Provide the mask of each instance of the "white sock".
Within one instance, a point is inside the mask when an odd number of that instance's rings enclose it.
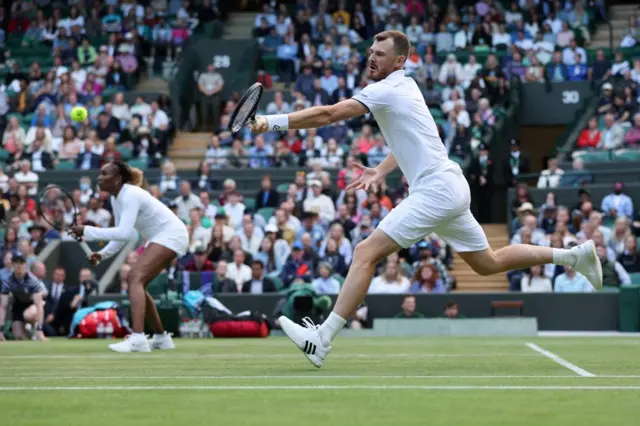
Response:
[[[331,312],[329,316],[321,326],[320,324],[319,331],[325,339],[329,339],[329,343],[336,337],[346,324],[346,320],[341,317],[334,312]]]
[[[552,257],[553,263],[557,265],[568,266],[572,267],[576,265],[577,261],[577,256],[569,249],[562,249],[552,248]]]

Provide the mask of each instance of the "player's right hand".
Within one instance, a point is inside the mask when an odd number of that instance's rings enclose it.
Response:
[[[267,118],[264,116],[256,116],[254,121],[252,122],[250,127],[252,133],[259,134],[266,132],[268,130],[269,124]]]
[[[376,185],[380,184],[384,179],[384,177],[377,169],[368,167],[356,162],[353,163],[355,168],[360,170],[363,173],[349,185],[346,187],[346,191],[350,192],[361,189],[367,191],[371,188],[375,189]]]
[[[89,263],[94,266],[98,265],[102,260],[102,256],[100,253],[96,252],[93,252],[88,258]]]

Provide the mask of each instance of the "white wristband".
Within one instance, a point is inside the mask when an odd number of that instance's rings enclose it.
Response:
[[[266,116],[268,124],[268,131],[280,131],[287,130],[289,123],[288,114],[279,114],[277,115],[268,115]]]

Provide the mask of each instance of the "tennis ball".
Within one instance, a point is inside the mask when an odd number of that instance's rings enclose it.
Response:
[[[81,106],[77,106],[72,109],[70,115],[72,120],[76,122],[82,122],[86,120],[88,116],[88,112],[87,109]]]

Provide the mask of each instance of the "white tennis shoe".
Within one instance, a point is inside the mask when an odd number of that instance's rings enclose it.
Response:
[[[126,336],[122,342],[111,344],[108,346],[110,350],[121,353],[140,352],[151,352],[151,347],[149,341],[146,336],[142,333],[133,333],[133,334]]]
[[[596,290],[601,290],[603,283],[603,274],[600,260],[597,254],[595,244],[592,239],[570,249],[576,254],[577,261],[574,268],[577,272],[585,276],[594,288]]]
[[[164,350],[173,349],[175,348],[175,344],[173,342],[172,338],[172,334],[166,332],[166,331],[160,334],[154,334],[150,341],[150,345],[152,349]]]
[[[324,360],[332,349],[330,345],[325,343],[319,330],[319,326],[315,325],[308,317],[303,318],[304,327],[297,324],[284,316],[280,316],[278,320],[280,326],[282,330],[289,338],[304,354],[313,365],[318,368],[322,367]]]

